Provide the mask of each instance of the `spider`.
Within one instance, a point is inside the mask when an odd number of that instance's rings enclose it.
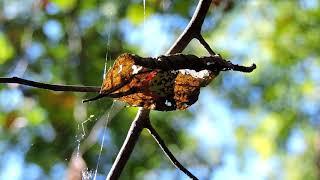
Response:
[[[191,55],[177,54],[166,56],[160,56],[156,58],[145,58],[132,54],[125,53],[119,56],[116,60],[112,68],[105,74],[99,95],[93,98],[82,101],[84,102],[93,101],[108,96],[127,103],[132,106],[144,107],[146,109],[150,109],[164,111],[182,110],[186,109],[196,102],[200,93],[200,88],[208,85],[214,78],[218,76],[220,71],[235,70],[246,72],[250,72],[257,67],[254,64],[250,67],[235,65],[230,62],[225,60],[219,55],[198,58],[197,56]]]

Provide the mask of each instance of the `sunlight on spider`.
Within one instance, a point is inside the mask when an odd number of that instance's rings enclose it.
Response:
[[[121,73],[123,65],[121,65],[120,64],[118,73]]]
[[[132,67],[133,72],[132,73],[133,75],[139,73],[139,72],[143,67],[142,66],[134,65]]]
[[[202,70],[198,72],[194,70],[186,69],[182,69],[184,70],[179,70],[180,73],[184,75],[190,75],[195,78],[200,78],[202,79],[207,77],[211,75],[210,74],[208,70]]]

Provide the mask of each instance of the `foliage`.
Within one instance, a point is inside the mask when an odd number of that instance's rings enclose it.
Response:
[[[319,57],[320,17],[319,2],[303,0],[300,1],[259,1],[235,2],[231,9],[213,8],[205,21],[204,32],[209,43],[215,50],[234,62],[249,63],[253,60],[257,65],[257,70],[248,76],[237,73],[223,73],[211,86],[200,93],[199,102],[186,111],[162,112],[151,112],[152,122],[181,162],[202,179],[207,178],[236,178],[315,179],[319,176],[317,162],[319,162],[319,101],[320,64]],[[143,17],[143,1],[82,1],[42,0],[36,1],[0,0],[0,76],[17,76],[50,83],[96,85],[101,85],[105,61],[108,69],[119,55],[126,52],[149,56],[163,54],[187,23],[196,2],[187,0],[181,1],[154,0],[146,1],[146,16]],[[8,169],[17,169],[16,178],[23,173],[20,179],[52,178],[57,179],[65,175],[71,155],[77,148],[77,140],[81,140],[83,145],[85,139],[100,118],[105,119],[109,108],[113,106],[113,113],[118,105],[111,106],[111,99],[105,99],[92,103],[82,104],[80,100],[96,94],[70,93],[58,93],[15,85],[0,85],[0,153],[0,179],[10,176]],[[134,152],[121,177],[125,179],[158,178],[156,179],[186,177],[173,167],[148,135],[143,134]],[[105,176],[120,147],[137,108],[126,108],[117,114],[108,125],[104,146],[98,171],[98,178]],[[90,170],[96,167],[102,136],[98,136],[96,143],[86,151],[83,156]],[[203,56],[205,52],[195,41],[185,52]],[[103,131],[103,126],[96,132],[101,135]],[[84,140],[80,136],[85,132]]]

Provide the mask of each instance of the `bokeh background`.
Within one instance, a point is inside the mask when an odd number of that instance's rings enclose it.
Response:
[[[206,18],[203,28],[203,36],[215,51],[235,63],[250,65],[254,62],[258,67],[253,73],[225,72],[207,87],[202,89],[198,102],[185,111],[167,112],[151,112],[151,120],[155,127],[178,159],[192,172],[201,179],[320,179],[320,136],[319,132],[320,118],[320,4],[318,0],[252,1],[223,1],[219,3],[215,0]],[[110,67],[117,56],[126,51],[144,56],[157,56],[165,53],[187,24],[198,1],[189,0],[135,0],[0,0],[0,76],[5,77],[17,76],[31,80],[52,83],[88,85],[100,86],[105,66]],[[122,105],[107,98],[92,103],[82,104],[82,99],[94,96],[94,93],[76,93],[54,92],[12,84],[0,84],[0,179],[65,179],[73,174],[71,169],[77,166],[88,168],[82,174],[92,180],[97,169],[96,179],[104,179],[111,166],[138,108],[126,107],[121,109]],[[188,178],[171,164],[148,133],[144,131],[120,179],[186,179]],[[208,54],[197,41],[193,41],[184,52],[201,56]]]

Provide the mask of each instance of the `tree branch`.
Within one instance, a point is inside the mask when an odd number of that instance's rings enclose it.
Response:
[[[146,125],[149,120],[149,111],[147,110],[141,110],[141,108],[136,116],[136,118],[132,123],[129,130],[125,140],[110,170],[106,179],[111,180],[115,180],[119,178],[123,169],[125,166],[130,156],[139,137],[141,133],[141,132]]]
[[[195,11],[187,27],[186,28],[176,41],[171,47],[168,51],[167,54],[173,54],[182,52],[193,38],[194,38],[199,34],[200,34],[204,20],[211,4],[212,0],[199,0],[199,2]]]
[[[13,83],[25,85],[42,89],[45,89],[55,91],[62,91],[81,92],[98,92],[100,91],[100,87],[94,86],[83,86],[65,85],[60,85],[52,84],[37,82],[20,78],[16,77],[6,78],[8,77],[0,77],[0,83]]]
[[[163,140],[157,132],[153,127],[151,123],[149,123],[147,127],[145,128],[147,128],[149,132],[153,137],[165,154],[170,160],[173,164],[173,165],[179,169],[184,173],[190,177],[192,179],[193,179],[197,180],[198,178],[196,177],[181,164],[174,156],[166,145]]]
[[[205,40],[201,34],[198,34],[196,37],[200,43],[201,44],[202,44],[204,48],[208,51],[211,56],[217,55],[216,54],[211,48],[207,42]]]

